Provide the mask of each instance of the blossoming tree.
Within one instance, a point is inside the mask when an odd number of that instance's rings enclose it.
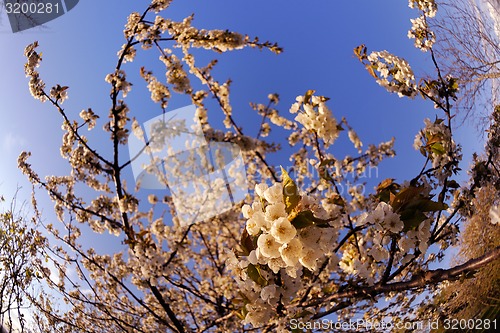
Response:
[[[498,104],[499,87],[498,82],[500,75],[498,65],[499,52],[498,35],[498,23],[497,19],[499,8],[494,1],[441,1],[440,6],[447,14],[430,23],[432,28],[440,38],[434,49],[435,54],[440,58],[449,59],[440,66],[454,77],[459,77],[461,91],[458,101],[459,106],[466,112],[472,115],[476,122],[482,129],[486,129],[491,112],[483,111],[489,109],[484,105]]]
[[[347,172],[356,179],[387,156],[392,158],[394,140],[365,147],[345,118],[336,118],[328,106],[328,98],[309,90],[290,107],[291,117],[278,114],[279,96],[271,93],[267,104],[253,104],[263,121],[257,137],[249,137],[233,118],[230,100],[230,82],[219,83],[212,74],[216,61],[203,66],[196,62],[193,50],[201,47],[220,53],[248,47],[281,52],[279,45],[225,30],[195,29],[192,15],[177,23],[160,15],[172,1],[153,0],[143,13],[131,13],[124,30],[125,42],[119,52],[115,70],[105,78],[110,85],[110,111],[102,129],[110,134],[109,148],[102,151],[90,144],[82,129],[94,130],[102,115],[84,109],[77,121],[63,107],[69,88],[58,83],[48,90],[37,69],[42,59],[36,42],[25,48],[25,70],[33,97],[52,105],[61,116],[64,133],[61,153],[72,169],[68,175],[40,177],[29,163],[30,152],[22,152],[17,163],[35,187],[47,190],[61,225],[44,224],[34,195],[35,220],[48,231],[51,246],[39,246],[39,258],[33,261],[35,274],[45,288],[28,296],[36,310],[32,315],[40,332],[171,332],[301,331],[291,322],[310,322],[324,318],[349,318],[356,314],[375,323],[391,317],[394,322],[428,320],[412,310],[420,301],[417,296],[437,290],[442,282],[472,276],[476,270],[500,258],[499,246],[450,269],[429,269],[430,264],[443,260],[446,248],[455,244],[461,223],[478,213],[497,229],[500,199],[498,144],[499,110],[494,110],[486,149],[470,170],[471,181],[461,188],[454,178],[461,170],[460,144],[454,140],[452,121],[459,79],[442,73],[433,51],[435,36],[427,23],[436,15],[437,5],[433,0],[409,0],[417,16],[408,35],[435,64],[436,76],[417,79],[408,62],[386,51],[370,52],[363,44],[353,51],[369,73],[384,89],[410,99],[419,96],[433,102],[439,113],[435,120],[425,119],[423,129],[416,134],[414,146],[423,155],[421,172],[402,183],[389,178],[380,183],[373,194],[364,194],[352,187],[346,194],[338,189],[347,183]],[[140,70],[153,99],[164,113],[173,93],[187,95],[196,107],[196,119],[207,141],[238,144],[244,160],[251,195],[230,210],[202,222],[185,224],[176,216],[172,196],[140,198],[138,190],[127,186],[124,174],[137,156],[129,156],[125,146],[134,134],[143,141],[144,153],[165,145],[164,138],[177,135],[173,126],[156,126],[156,138],[146,141],[136,120],[128,118],[130,112],[125,99],[131,88],[124,67],[134,59],[139,49],[156,49],[165,68],[166,81],[161,80],[145,67]],[[266,139],[275,125],[289,131],[289,144],[298,149],[291,155],[292,170],[276,169],[265,159],[279,147]],[[122,248],[113,253],[98,253],[81,236],[90,232],[95,243],[105,231],[122,239]],[[346,134],[359,154],[355,156],[335,156],[331,149],[338,137]],[[210,121],[205,100],[214,97],[225,116],[224,131]],[[148,171],[162,179],[158,169],[145,165]],[[56,268],[60,276],[52,275],[49,267]],[[77,280],[68,270],[77,271]],[[170,211],[172,223],[165,219]]]

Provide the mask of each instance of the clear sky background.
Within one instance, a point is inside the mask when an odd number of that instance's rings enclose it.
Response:
[[[195,12],[194,25],[199,28],[229,29],[279,43],[286,51],[280,55],[249,49],[223,54],[201,51],[202,59],[218,58],[220,62],[214,74],[221,82],[230,77],[233,81],[231,99],[236,120],[248,134],[256,133],[260,120],[248,106],[249,102],[267,103],[267,94],[275,92],[282,98],[278,108],[284,116],[296,97],[314,88],[318,94],[330,97],[329,105],[338,120],[345,116],[365,145],[389,140],[395,136],[397,157],[381,164],[375,184],[388,177],[402,181],[413,178],[421,169],[424,158],[412,148],[414,137],[427,117],[434,119],[437,112],[430,103],[417,98],[413,101],[390,94],[377,84],[353,55],[353,48],[364,42],[370,50],[387,50],[408,60],[417,74],[433,73],[429,55],[416,50],[407,35],[411,19],[419,14],[408,7],[407,1],[396,0],[376,1],[359,0],[345,1],[268,1],[258,0],[249,2],[216,0],[208,1],[181,0],[174,3],[163,15],[178,21]],[[105,120],[110,106],[109,87],[103,78],[115,68],[117,52],[124,42],[122,30],[129,12],[145,10],[148,1],[84,0],[64,16],[48,23],[43,27],[12,34],[5,11],[0,15],[0,193],[10,199],[18,186],[23,186],[20,198],[28,198],[31,187],[17,168],[17,157],[22,150],[33,151],[31,162],[40,175],[62,174],[69,169],[59,153],[62,132],[60,115],[47,103],[43,104],[31,98],[23,68],[23,49],[28,44],[37,39],[44,57],[39,72],[49,88],[57,83],[69,86],[69,98],[62,106],[76,118],[81,110],[90,107]],[[140,66],[144,65],[162,79],[163,67],[155,50],[149,50],[139,57],[138,62],[124,67],[134,85],[127,99],[133,116],[144,122],[159,114],[160,109],[148,101],[149,94],[138,74]],[[473,151],[482,150],[481,134],[466,125],[458,128],[456,140],[463,144],[464,160],[469,161]],[[286,138],[282,137],[285,152],[270,157],[271,164],[289,166]],[[343,152],[353,153],[345,140],[338,140],[332,151],[340,158]],[[186,98],[174,94],[168,107],[172,109],[188,105]],[[92,142],[99,147],[106,147],[105,137],[95,136]],[[220,111],[213,108],[208,114],[220,117]]]

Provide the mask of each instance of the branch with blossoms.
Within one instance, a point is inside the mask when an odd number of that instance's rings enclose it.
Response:
[[[170,2],[153,1],[152,5],[142,14],[135,13],[130,16],[124,31],[127,41],[119,52],[116,70],[105,78],[111,84],[109,121],[102,126],[110,135],[112,143],[112,156],[108,159],[92,148],[87,137],[79,132],[86,125],[89,130],[93,129],[98,119],[91,109],[81,111],[80,116],[84,122],[70,121],[68,113],[60,106],[68,96],[68,87],[54,86],[49,94],[45,92],[45,85],[36,69],[41,61],[36,42],[26,48],[25,54],[28,60],[25,70],[30,79],[30,90],[35,98],[52,103],[63,117],[65,134],[60,154],[70,162],[72,176],[52,177],[43,182],[27,161],[30,153],[22,153],[19,159],[19,166],[34,184],[46,189],[54,201],[56,214],[64,229],[70,231],[68,238],[60,236],[59,228],[49,225],[46,230],[65,246],[40,253],[63,271],[72,263],[77,263],[79,275],[94,293],[89,296],[75,290],[67,291],[65,285],[78,287],[67,274],[62,274],[60,283],[55,282],[45,267],[43,275],[49,286],[58,289],[63,300],[89,310],[63,313],[47,310],[50,305],[48,295],[41,294],[37,301],[38,308],[49,324],[85,329],[92,327],[109,331],[109,327],[94,323],[110,321],[119,331],[129,327],[143,327],[148,331],[148,325],[134,322],[140,318],[158,323],[174,331],[184,332],[191,322],[209,327],[231,324],[216,320],[209,314],[200,317],[194,310],[185,314],[172,310],[172,304],[184,299],[189,303],[181,308],[196,308],[198,302],[218,313],[233,313],[226,297],[220,297],[217,292],[227,285],[227,281],[216,282],[220,287],[207,293],[199,292],[206,273],[215,270],[220,275],[224,270],[225,261],[223,249],[231,246],[219,246],[223,242],[235,243],[238,225],[228,228],[220,235],[218,230],[199,231],[188,238],[193,226],[170,233],[161,219],[153,219],[152,213],[158,201],[154,196],[147,198],[153,207],[148,213],[138,212],[139,200],[126,187],[121,174],[132,160],[122,161],[121,147],[127,143],[129,132],[127,128],[129,108],[123,100],[132,89],[122,65],[132,61],[136,53],[134,46],[140,44],[146,49],[161,42],[173,42],[185,51],[190,47],[202,47],[220,52],[243,47],[269,48],[274,52],[281,52],[276,44],[251,40],[236,33],[218,30],[198,30],[190,26],[192,17],[178,23],[157,16],[153,23],[145,18],[150,12],[161,10]],[[203,103],[206,93],[193,90],[179,58],[165,48],[161,59],[167,67],[167,82],[171,88],[157,80],[151,72],[141,68],[141,74],[146,81],[153,101],[161,103],[162,112],[166,109],[171,89],[176,92],[188,94],[199,108],[198,113],[201,122],[208,126]],[[128,254],[112,257],[97,255],[92,249],[84,250],[78,243],[81,233],[79,224],[86,224],[96,233],[107,231],[113,235],[125,237],[122,242],[128,249]],[[199,239],[212,259],[208,264],[196,248],[193,253],[185,249],[186,241],[192,243]],[[76,193],[81,183],[97,193],[90,205]],[[196,72],[208,75],[212,65],[200,69],[189,63]],[[263,157],[267,148],[264,144],[262,151],[255,153],[261,163],[267,164]],[[191,272],[187,267],[194,257],[200,267]],[[239,133],[233,140],[244,143],[250,140]],[[121,295],[131,301],[116,300],[113,295]],[[172,207],[171,199],[166,196],[162,202]],[[142,152],[152,149],[150,142],[146,142]],[[168,30],[172,37],[164,38],[158,37]],[[212,87],[219,84],[211,79],[210,90],[217,94]],[[78,254],[73,258],[67,255],[68,251]],[[124,318],[134,313],[133,320]],[[123,265],[130,267],[123,273]],[[65,223],[69,219],[77,223]],[[273,120],[279,118],[274,112]]]
[[[332,313],[345,314],[344,308],[352,313],[355,304],[365,299],[373,305],[380,289],[381,293],[408,291],[414,288],[431,287],[435,284],[487,264],[499,257],[498,249],[481,258],[448,270],[426,271],[426,267],[435,259],[442,257],[444,249],[455,242],[459,222],[449,223],[465,202],[450,199],[458,194],[458,183],[450,178],[460,171],[461,149],[453,140],[451,103],[458,91],[458,82],[456,78],[442,76],[432,48],[436,36],[427,28],[427,19],[435,16],[437,7],[433,1],[410,1],[410,7],[419,9],[422,13],[420,19],[412,20],[413,26],[408,35],[423,52],[429,51],[439,78],[423,80],[417,84],[412,70],[406,61],[385,51],[368,54],[364,44],[355,49],[355,53],[378,83],[389,91],[412,98],[418,94],[434,102],[435,107],[444,111],[445,119],[438,118],[433,122],[425,120],[426,127],[416,136],[414,146],[427,159],[421,172],[407,184],[397,184],[391,178],[379,184],[376,194],[370,198],[371,204],[361,208],[369,211],[353,217],[345,208],[345,203],[331,178],[327,178],[334,189],[337,212],[327,213],[320,208],[308,209],[312,199],[297,191],[291,198],[284,186],[278,185],[268,188],[256,187],[255,191],[259,197],[251,206],[244,206],[244,214],[248,220],[241,244],[243,251],[233,259],[233,267],[241,277],[245,295],[241,315],[254,326],[285,316],[282,307],[286,308],[288,318],[317,319]],[[335,119],[321,119],[332,115],[322,104],[326,99],[322,97],[313,100],[312,92],[308,92],[291,110],[293,114],[304,103],[304,111],[295,119],[304,126],[303,133],[313,133],[312,139],[302,137],[305,146],[312,146],[323,167],[336,159],[329,159],[326,164],[319,137],[327,148],[338,135],[338,128],[322,129],[325,124],[336,127]],[[348,241],[335,248],[337,235],[342,234],[342,226],[351,230]],[[439,242],[442,248],[437,253],[424,260],[424,255],[430,246]],[[275,320],[274,327],[287,328],[286,320]],[[351,220],[366,228],[355,232]],[[283,184],[289,183],[289,176],[284,172]],[[431,190],[439,188],[436,202]],[[315,298],[317,302],[307,303],[308,296]],[[428,162],[432,162],[432,168],[425,169]],[[335,224],[328,218],[336,215]],[[339,300],[335,306],[330,299]],[[450,201],[455,210],[449,210]],[[323,282],[321,290],[317,280]],[[317,292],[311,294],[316,285]]]
[[[399,182],[390,178],[379,183],[374,193],[366,194],[350,182],[360,180],[368,168],[378,166],[383,159],[395,156],[394,139],[366,147],[345,118],[338,118],[328,105],[328,98],[310,90],[298,97],[289,110],[291,116],[281,116],[275,107],[279,101],[278,94],[269,94],[267,104],[250,105],[262,119],[256,137],[248,136],[238,123],[230,102],[230,80],[219,81],[211,74],[217,63],[215,59],[200,67],[192,49],[207,49],[218,53],[250,47],[280,53],[279,45],[225,30],[199,29],[193,26],[193,15],[177,22],[159,15],[172,1],[153,0],[145,12],[130,14],[124,29],[125,42],[119,51],[116,67],[105,79],[111,86],[109,120],[101,125],[110,138],[109,156],[93,148],[92,137],[83,135],[82,129],[94,130],[101,118],[90,109],[82,111],[79,120],[71,120],[71,112],[61,108],[70,89],[57,83],[48,94],[37,70],[41,60],[36,41],[25,49],[26,63],[25,70],[32,95],[42,101],[49,101],[62,117],[64,134],[60,155],[69,162],[71,173],[65,176],[49,176],[43,181],[28,162],[29,152],[23,152],[18,159],[19,167],[33,184],[47,190],[54,204],[58,225],[44,224],[34,199],[36,217],[59,246],[40,248],[40,255],[60,272],[57,280],[40,259],[36,264],[42,280],[68,304],[68,309],[54,310],[57,299],[48,292],[28,296],[39,311],[38,323],[46,332],[53,326],[61,330],[98,332],[119,331],[157,332],[289,330],[290,319],[307,321],[333,314],[342,319],[361,311],[377,321],[411,307],[417,295],[437,287],[440,282],[471,274],[500,256],[498,249],[464,264],[448,269],[430,270],[429,265],[442,258],[447,247],[455,243],[460,220],[471,207],[468,197],[497,171],[495,150],[489,146],[487,161],[478,162],[474,170],[477,179],[466,189],[460,189],[453,177],[460,172],[461,148],[454,140],[452,128],[452,104],[458,93],[457,78],[443,77],[433,50],[435,35],[427,26],[438,10],[433,0],[409,1],[422,16],[414,20],[408,36],[415,39],[415,46],[430,54],[438,76],[418,81],[407,61],[386,51],[368,53],[364,44],[354,51],[378,84],[401,97],[430,99],[444,116],[424,120],[425,127],[416,134],[414,146],[426,159],[419,173],[409,181]],[[140,197],[139,182],[134,190],[128,188],[124,177],[129,167],[143,152],[152,155],[165,148],[167,139],[197,134],[182,121],[164,119],[152,125],[153,139],[147,140],[137,120],[131,119],[126,97],[133,92],[125,69],[135,61],[138,44],[143,50],[156,49],[165,68],[165,81],[143,66],[137,69],[164,118],[170,99],[177,94],[188,96],[196,109],[195,119],[202,130],[202,137],[210,142],[237,144],[242,153],[253,198],[240,202],[216,217],[203,217],[200,223],[185,225],[173,195]],[[268,140],[274,126],[289,131],[288,143],[297,150],[289,157],[293,165],[289,170],[276,170],[266,159],[268,154],[278,151],[281,146]],[[101,254],[82,244],[83,235],[91,235],[97,242],[106,231],[120,241],[115,252]],[[161,164],[181,179],[183,171],[204,153],[194,148],[186,160]],[[341,135],[346,135],[357,155],[337,157],[331,149]],[[218,195],[217,191],[203,192],[204,180],[199,180],[190,200],[203,207],[207,200]],[[167,187],[168,182],[158,166],[160,162],[156,156],[145,169]],[[142,140],[143,145],[135,156],[128,156],[123,148],[131,139]],[[223,113],[225,131],[213,125],[208,116],[217,109]],[[382,310],[377,304],[383,296],[389,298],[389,305]],[[215,97],[216,107],[212,109],[207,100],[209,96]],[[224,156],[217,156],[217,165],[224,161]],[[67,272],[75,267],[77,278]]]

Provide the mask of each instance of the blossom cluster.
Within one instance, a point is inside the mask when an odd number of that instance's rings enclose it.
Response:
[[[43,102],[46,101],[47,97],[44,91],[45,87],[45,83],[39,78],[39,72],[35,69],[39,66],[42,59],[41,54],[37,53],[36,48],[38,47],[38,43],[37,41],[27,46],[24,51],[24,55],[27,59],[27,62],[24,67],[26,76],[30,78],[29,85],[30,92],[33,97]]]
[[[326,147],[334,143],[339,134],[338,122],[326,104],[327,98],[320,96],[309,96],[298,96],[295,103],[290,107],[290,113],[294,114],[298,113],[295,120],[304,126],[305,130],[316,133],[316,135],[324,141]]]
[[[58,84],[50,89],[50,96],[57,101],[61,102],[62,103],[68,98],[67,89],[69,88],[66,86],[62,87]]]
[[[191,24],[193,16],[185,18],[182,22],[171,22],[168,28],[169,32],[176,40],[180,44],[190,45],[193,47],[198,48],[211,49],[220,52],[225,52],[231,50],[239,49],[243,48],[248,41],[248,36],[244,36],[240,34],[226,30],[214,30],[198,29],[192,26]]]
[[[91,108],[90,108],[86,110],[82,110],[79,115],[84,121],[87,125],[88,126],[88,130],[90,130],[94,128],[96,124],[96,120],[100,117],[99,116],[95,114]]]
[[[257,248],[250,253],[248,257],[249,262],[253,264],[267,265],[275,274],[282,268],[286,269],[288,275],[295,277],[298,269],[304,267],[313,271],[317,268],[317,262],[324,252],[319,244],[331,239],[333,235],[331,228],[320,228],[313,226],[298,228],[291,223],[294,216],[286,212],[286,208],[283,198],[283,187],[281,183],[277,183],[270,187],[265,184],[259,184],[254,188],[258,199],[251,205],[245,205],[242,210],[245,218],[247,218],[246,229],[249,235],[257,237]],[[298,207],[315,207],[314,214],[317,218],[326,217],[327,213],[311,197],[303,196]]]
[[[358,225],[362,225],[367,224],[375,225],[384,229],[392,233],[397,234],[403,230],[404,225],[400,218],[399,214],[393,212],[392,207],[388,204],[384,202],[380,202],[374,210],[369,213],[364,213],[358,220]]]
[[[124,98],[125,97],[126,97],[129,92],[130,92],[132,84],[126,80],[126,73],[122,70],[117,70],[113,73],[109,73],[105,78],[105,81],[113,85],[112,93],[116,93],[120,91],[122,92]]]
[[[418,18],[414,19],[410,19],[412,26],[408,33],[408,38],[415,39],[414,43],[415,47],[425,52],[431,49],[436,40],[434,32],[430,29],[428,24],[427,19],[435,16],[437,11],[437,6],[434,0],[409,0],[409,7],[420,10],[422,13]]]
[[[151,3],[150,8],[154,10],[157,13],[165,9],[171,4],[172,0],[153,0]]]
[[[381,51],[377,52],[373,52],[366,58],[371,64],[371,68],[379,72],[380,77],[373,75],[377,78],[376,82],[387,90],[392,93],[397,93],[400,97],[407,96],[411,98],[416,97],[417,91],[414,74],[410,66],[407,61],[386,51]]]
[[[147,87],[151,94],[151,100],[157,103],[161,102],[162,109],[166,108],[168,104],[168,100],[170,97],[170,92],[168,87],[161,82],[149,71],[147,71],[143,68],[141,68],[140,74],[148,84]]]
[[[431,233],[431,219],[426,219],[413,228],[409,229],[405,227],[405,223],[401,220],[401,216],[393,210],[392,206],[385,202],[379,202],[375,208],[356,217],[356,226],[366,228],[367,232],[363,234],[359,234],[355,237],[351,235],[351,239],[341,247],[342,255],[339,262],[339,267],[344,273],[364,279],[369,285],[373,285],[384,273],[385,265],[381,263],[387,262],[392,256],[392,262],[404,265],[415,258],[415,252],[411,252],[416,249],[424,254],[427,250]],[[395,241],[395,246],[390,244]]]
[[[414,43],[415,47],[425,52],[431,49],[435,42],[436,38],[434,32],[430,30],[425,16],[421,16],[415,19],[410,19],[412,26],[408,33],[408,38],[415,39]]]
[[[385,237],[380,235],[391,236],[386,231],[399,236],[398,245],[399,252],[403,254],[409,253],[411,249],[419,248],[420,252],[425,253],[427,249],[430,233],[431,219],[427,219],[422,222],[414,229],[408,230],[403,233],[404,225],[400,218],[399,214],[395,213],[390,205],[384,202],[380,202],[374,210],[368,213],[363,213],[358,220],[359,225],[369,224],[375,228],[378,232],[373,238],[374,245],[369,252],[372,257],[377,261],[381,261],[389,258],[389,251],[381,246],[388,244],[389,237]]]
[[[437,5],[435,1],[436,0],[409,0],[409,7],[414,9],[418,9],[422,11],[423,11],[424,15],[431,18],[435,16],[437,12]]]
[[[189,78],[186,72],[183,68],[183,66],[179,58],[174,54],[170,54],[171,50],[166,50],[166,54],[161,56],[160,60],[164,63],[167,70],[166,74],[167,82],[172,85],[172,89],[176,92],[183,93],[188,93],[192,91]]]
[[[246,219],[246,231],[251,238],[256,240],[256,247],[245,256],[238,257],[234,256],[228,263],[229,267],[236,273],[238,283],[241,291],[246,297],[245,311],[245,321],[257,327],[267,321],[275,311],[278,301],[284,304],[288,304],[302,283],[300,278],[304,269],[317,272],[320,259],[330,254],[331,247],[337,236],[338,219],[327,219],[329,214],[315,198],[303,194],[292,211],[287,212],[286,195],[286,186],[281,183],[277,183],[269,187],[265,184],[259,184],[255,186],[256,200],[250,205],[244,205],[242,209],[243,214]],[[324,222],[323,228],[313,224],[308,219]]]
[[[420,151],[423,155],[428,157],[432,161],[432,165],[434,169],[434,176],[441,182],[443,182],[445,178],[451,176],[453,163],[461,159],[460,148],[454,141],[449,127],[444,123],[442,119],[437,119],[434,123],[428,118],[424,119],[425,128],[418,132],[414,141],[414,148]]]

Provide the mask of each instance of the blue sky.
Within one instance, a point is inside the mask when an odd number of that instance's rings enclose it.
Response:
[[[330,97],[329,105],[338,120],[344,115],[365,144],[382,142],[396,136],[396,158],[381,165],[376,183],[390,176],[400,181],[415,177],[425,160],[412,147],[413,139],[426,117],[433,119],[436,113],[431,103],[416,99],[412,101],[389,94],[377,84],[353,55],[353,48],[364,42],[370,50],[387,50],[408,60],[416,73],[434,73],[428,55],[416,50],[406,35],[410,25],[409,19],[418,15],[407,6],[407,1],[391,0],[380,2],[361,0],[339,2],[333,1],[262,1],[242,2],[217,0],[205,1],[174,1],[164,16],[179,20],[195,12],[195,27],[229,29],[279,43],[286,51],[280,55],[248,49],[224,54],[199,51],[202,60],[216,58],[221,60],[214,73],[221,82],[230,77],[233,81],[231,98],[236,120],[247,133],[256,133],[260,120],[248,106],[249,102],[266,102],[266,96],[273,92],[280,93],[281,101],[278,107],[282,115],[286,114],[295,97],[312,88],[319,94]],[[75,118],[82,109],[90,107],[105,120],[110,105],[109,86],[103,79],[115,66],[117,53],[124,41],[122,31],[127,15],[132,11],[143,11],[148,1],[86,0],[79,3],[73,10],[43,27],[12,34],[4,10],[0,18],[0,64],[2,71],[0,78],[0,193],[11,198],[17,186],[23,186],[20,197],[27,198],[31,187],[16,167],[17,157],[22,150],[33,151],[31,162],[40,175],[61,174],[68,169],[58,153],[62,134],[60,116],[47,104],[41,104],[30,96],[23,70],[25,46],[37,39],[44,56],[40,71],[48,87],[58,84],[69,86],[69,98],[63,105]],[[151,50],[138,57],[140,63],[124,66],[135,86],[127,99],[133,115],[143,122],[158,115],[161,110],[148,101],[149,95],[138,73],[140,66],[145,65],[161,78],[162,65],[157,61],[158,54]],[[464,144],[464,159],[469,160],[473,150],[478,150],[479,133],[465,126],[458,130],[458,140]],[[288,165],[287,150],[270,158],[272,165]],[[172,109],[184,106],[189,102],[183,97],[175,94],[168,105]],[[333,150],[340,157],[346,151],[346,140],[339,140]],[[106,147],[101,137],[94,137],[94,145]]]

